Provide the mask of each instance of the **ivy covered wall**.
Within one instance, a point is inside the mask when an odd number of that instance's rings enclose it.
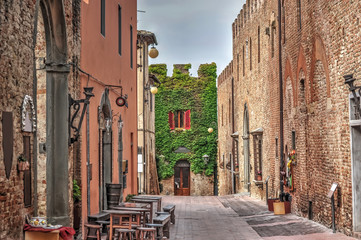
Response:
[[[201,65],[198,70],[198,78],[190,76],[188,71],[191,67],[191,64],[181,65],[175,65],[172,76],[167,76],[167,66],[163,64],[150,65],[149,72],[155,74],[161,82],[155,102],[155,125],[156,147],[156,155],[159,180],[170,178],[174,175],[174,167],[177,161],[185,159],[189,161],[191,165],[191,170],[194,174],[203,173],[207,176],[212,176],[216,162],[217,152],[217,106],[216,71],[217,67],[215,63]],[[171,130],[168,120],[168,113],[178,111],[182,111],[191,110],[191,126],[189,130],[178,128]],[[190,150],[190,153],[174,153],[180,147],[185,147]],[[209,156],[209,162],[205,165],[202,156],[206,154]],[[207,132],[209,127],[215,130],[211,133]]]

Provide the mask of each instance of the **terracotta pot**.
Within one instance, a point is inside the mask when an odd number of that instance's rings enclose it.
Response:
[[[256,178],[257,181],[262,181],[262,175],[257,175]]]

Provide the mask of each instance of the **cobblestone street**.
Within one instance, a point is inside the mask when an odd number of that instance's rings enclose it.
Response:
[[[171,226],[171,235],[170,239],[181,240],[209,240],[226,239],[224,240],[243,239],[252,240],[263,239],[268,240],[279,239],[283,240],[288,239],[302,240],[311,239],[317,240],[330,239],[338,240],[355,239],[340,233],[333,234],[332,230],[310,220],[296,216],[292,214],[282,215],[274,215],[273,212],[269,212],[265,203],[246,196],[236,196],[223,196],[219,197],[213,196],[184,197],[166,196],[163,197],[163,205],[172,203],[176,205],[176,224]]]

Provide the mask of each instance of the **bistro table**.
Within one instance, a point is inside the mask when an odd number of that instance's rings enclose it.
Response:
[[[153,203],[156,202],[158,203],[158,200],[154,199],[136,199],[132,198],[131,201],[137,203],[145,203],[150,205],[150,215],[152,219],[153,217],[153,211],[154,213],[153,207]]]
[[[152,200],[157,200],[157,211],[161,211],[161,207],[162,197],[158,196],[144,195],[139,195],[137,196],[133,196],[132,200],[133,199],[138,199],[143,200],[141,199],[149,200],[147,199]]]
[[[150,214],[150,208],[143,208],[129,207],[113,206],[112,205],[112,209],[116,210],[125,211],[131,211],[140,212],[141,214],[141,225],[145,226],[146,221],[146,217],[147,213],[149,213],[150,217],[149,221],[152,222],[152,216]],[[143,223],[142,221],[143,218]],[[146,203],[145,205],[147,205]]]
[[[141,212],[131,211],[111,210],[104,210],[104,212],[106,212],[110,214],[110,218],[109,235],[109,239],[113,239],[113,229],[115,228],[132,229],[132,225],[135,225],[140,226],[140,220]],[[119,223],[115,224],[114,222],[114,218],[119,218]],[[133,218],[135,219],[133,222]],[[124,219],[129,219],[127,220]]]

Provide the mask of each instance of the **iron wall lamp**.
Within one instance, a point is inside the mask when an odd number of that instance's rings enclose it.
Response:
[[[80,133],[82,123],[86,109],[90,102],[90,98],[95,96],[92,92],[93,91],[93,87],[84,87],[84,91],[85,97],[84,99],[75,100],[72,98],[70,94],[69,95],[69,145],[70,145],[78,140]],[[78,125],[78,127],[74,126],[74,121],[78,114],[80,110],[80,104],[83,103],[83,107]],[[74,137],[71,137],[71,129],[73,129],[75,134]],[[75,111],[73,115],[71,115],[71,110],[72,106]]]
[[[357,95],[356,91],[357,89],[360,97],[361,95],[361,86],[354,86],[354,81],[357,79],[353,78],[353,74],[349,74],[344,76],[345,81],[344,83],[349,85],[349,89],[352,93],[354,98],[354,100],[356,104],[356,108],[360,116],[361,116],[361,110],[359,97]]]
[[[208,164],[209,160],[209,156],[206,154],[202,156],[203,160],[205,164]]]

